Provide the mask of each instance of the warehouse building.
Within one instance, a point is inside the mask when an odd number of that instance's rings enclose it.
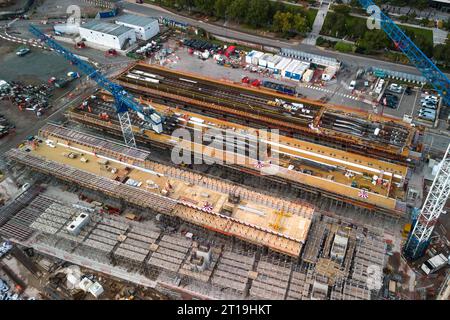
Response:
[[[89,42],[95,43],[108,48],[113,48],[117,50],[123,50],[127,48],[131,45],[136,42],[136,35],[134,29],[125,26],[108,23],[104,22],[96,21],[91,21],[80,26],[80,36]]]
[[[144,40],[148,40],[155,36],[160,32],[158,20],[148,17],[134,15],[128,14],[129,15],[124,15],[116,19],[116,24],[128,27],[134,29],[136,34],[137,39]]]

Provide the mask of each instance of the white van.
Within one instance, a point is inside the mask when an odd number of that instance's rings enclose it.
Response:
[[[350,90],[354,90],[356,86],[356,82],[357,81],[353,80],[350,82],[349,89]]]

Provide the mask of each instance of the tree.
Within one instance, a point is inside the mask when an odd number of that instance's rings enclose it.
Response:
[[[371,30],[365,32],[364,36],[358,41],[357,46],[358,44],[358,49],[368,54],[381,50],[389,46],[390,42],[385,33],[381,30]]]
[[[216,0],[214,7],[215,16],[219,18],[223,18],[224,20],[227,16],[226,13],[227,9],[231,3],[233,1],[231,0]]]
[[[215,0],[194,0],[194,5],[197,10],[207,15],[212,15],[214,14],[215,4]]]
[[[295,31],[299,33],[303,34],[309,31],[309,29],[310,29],[306,18],[303,16],[299,14],[297,14],[293,16],[292,22],[292,26]]]
[[[246,23],[252,26],[256,27],[260,27],[268,24],[269,16],[268,18],[269,8],[269,0],[250,0],[248,6],[248,10],[246,10]]]
[[[277,11],[273,18],[273,30],[276,32],[280,32],[284,34],[290,33],[291,29],[291,22],[292,14],[289,12],[285,12]]]
[[[233,0],[233,1],[229,6],[226,12],[227,17],[232,20],[239,22],[243,22],[246,16],[247,10],[247,0]]]

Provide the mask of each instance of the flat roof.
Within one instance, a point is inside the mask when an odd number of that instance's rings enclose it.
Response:
[[[116,18],[116,23],[119,22],[131,25],[142,27],[144,27],[158,20],[155,19],[150,17],[128,14]]]
[[[105,22],[97,21],[94,20],[81,25],[80,27],[86,29],[103,33],[115,36],[119,36],[134,29],[128,27]]]

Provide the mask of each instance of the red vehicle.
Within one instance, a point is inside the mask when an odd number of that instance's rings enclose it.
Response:
[[[230,46],[226,49],[225,54],[225,56],[228,58],[235,52],[236,48],[235,46]]]
[[[255,80],[251,82],[251,85],[255,87],[259,87],[261,85],[261,81],[257,79],[255,79]]]
[[[107,56],[108,56],[112,57],[117,56],[117,51],[114,49],[110,49],[106,51],[105,54]]]
[[[242,78],[242,83],[243,83],[247,84],[251,82],[250,81],[249,77],[246,76]]]
[[[76,43],[75,48],[80,49],[82,49],[86,47],[85,43],[83,41],[79,41],[81,42]]]

